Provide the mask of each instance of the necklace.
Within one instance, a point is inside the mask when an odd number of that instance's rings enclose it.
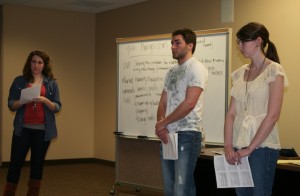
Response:
[[[32,86],[34,86],[41,85],[43,81],[43,77],[41,77],[40,80],[35,83],[35,80],[32,84]],[[35,101],[33,101],[33,105],[32,108],[35,113],[37,109],[37,104],[39,104]]]
[[[246,81],[246,88],[245,92],[246,98],[245,106],[245,110],[246,112],[248,108],[249,98],[248,86],[249,78],[252,66],[252,65],[251,63],[249,70]],[[265,57],[260,66],[258,74],[255,75],[257,76],[253,78],[253,80],[259,76],[261,72],[265,62],[266,58],[267,57]]]

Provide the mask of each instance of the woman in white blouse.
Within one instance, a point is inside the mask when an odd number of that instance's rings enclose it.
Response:
[[[231,91],[231,99],[225,122],[225,139],[224,143],[226,159],[228,163],[233,164],[239,163],[242,157],[248,156],[254,183],[254,187],[240,188],[236,188],[236,192],[238,196],[268,196],[272,194],[272,188],[276,165],[279,154],[280,144],[278,132],[277,121],[280,115],[284,91],[284,87],[289,84],[282,66],[281,66],[275,45],[269,39],[269,33],[265,26],[259,23],[252,22],[242,27],[237,33],[237,41],[241,54],[246,58],[250,59],[252,63],[244,65],[236,70],[232,74],[232,79],[233,85]]]

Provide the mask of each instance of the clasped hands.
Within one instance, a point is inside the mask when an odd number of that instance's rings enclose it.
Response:
[[[226,149],[225,147],[225,155],[226,161],[230,164],[234,165],[235,164],[239,164],[241,163],[241,159],[242,157],[250,155],[252,151],[251,150],[248,146],[247,148],[240,149],[236,151],[232,148],[231,148]]]
[[[155,133],[161,141],[165,144],[169,143],[168,142],[168,132],[169,132],[163,119],[159,121],[158,121],[155,126]]]

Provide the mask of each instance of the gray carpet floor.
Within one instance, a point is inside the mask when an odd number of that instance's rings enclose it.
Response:
[[[111,195],[110,192],[115,182],[115,168],[111,166],[104,165],[97,163],[84,163],[80,164],[72,164],[50,165],[46,165],[44,169],[44,175],[40,192],[40,196],[104,196]],[[121,185],[116,185],[114,191],[114,195],[119,196],[163,196],[162,192],[145,189],[140,189],[138,192],[134,187]],[[17,189],[16,196],[25,196],[27,189],[27,184],[29,173],[29,166],[24,166],[22,170],[21,178]],[[7,168],[2,166],[0,169],[0,195],[2,195],[4,185],[6,180]]]

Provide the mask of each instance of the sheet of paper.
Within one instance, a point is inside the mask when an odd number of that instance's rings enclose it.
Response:
[[[220,155],[218,156],[214,156],[214,163],[216,178],[217,184],[217,188],[221,188],[242,187],[254,187],[254,185],[251,171],[248,159],[248,157],[243,157],[240,164],[232,165],[229,164],[226,160],[224,155]]]
[[[25,104],[31,102],[33,98],[36,98],[40,96],[41,85],[37,85],[35,86],[23,89],[21,91],[20,103],[23,104]]]
[[[168,136],[168,143],[166,144],[165,145],[162,141],[163,158],[163,159],[170,160],[177,160],[178,158],[178,133],[169,133]]]

